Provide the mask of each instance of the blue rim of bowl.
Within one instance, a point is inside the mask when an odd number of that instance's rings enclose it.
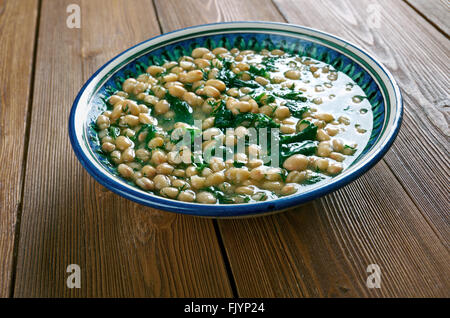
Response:
[[[137,44],[122,52],[107,62],[92,75],[81,88],[72,106],[69,118],[69,135],[73,150],[81,164],[95,180],[113,192],[137,203],[159,209],[184,214],[208,217],[227,217],[256,216],[287,209],[297,206],[328,194],[350,183],[372,168],[375,164],[379,162],[392,145],[400,128],[403,116],[403,99],[397,83],[389,71],[379,62],[366,51],[355,45],[334,35],[311,28],[287,23],[256,21],[236,21],[205,24],[179,29],[153,37]],[[348,175],[338,180],[329,182],[308,192],[303,192],[273,200],[255,203],[235,204],[215,204],[217,205],[184,202],[165,198],[138,190],[126,187],[94,166],[81,147],[75,131],[75,114],[81,97],[90,83],[96,78],[99,73],[113,62],[131,50],[146,43],[171,34],[187,30],[198,29],[211,26],[235,25],[236,24],[248,24],[251,31],[250,25],[259,24],[268,26],[273,25],[289,27],[312,32],[318,35],[332,38],[351,47],[376,64],[384,73],[393,89],[397,109],[390,131],[384,145],[375,153],[371,159]]]

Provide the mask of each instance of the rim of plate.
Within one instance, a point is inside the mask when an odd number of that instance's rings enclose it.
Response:
[[[355,180],[374,166],[386,153],[394,141],[400,128],[403,114],[403,101],[399,87],[392,75],[381,63],[365,50],[352,43],[331,34],[311,28],[287,23],[256,21],[238,21],[234,22],[223,22],[199,25],[185,28],[159,35],[137,44],[119,54],[107,62],[94,73],[86,82],[79,91],[72,106],[69,118],[69,135],[73,150],[81,164],[96,181],[115,193],[135,202],[151,207],[179,213],[209,217],[225,217],[256,216],[297,206],[332,192]],[[113,175],[98,163],[93,156],[85,135],[87,114],[89,110],[89,101],[106,81],[115,74],[114,68],[130,58],[126,65],[145,54],[149,54],[148,48],[159,44],[165,40],[164,46],[192,38],[196,38],[193,31],[211,32],[203,36],[213,35],[214,32],[222,34],[252,32],[265,34],[269,32],[257,32],[263,25],[270,31],[283,36],[283,32],[291,32],[290,36],[302,37],[312,42],[308,37],[312,36],[332,43],[337,46],[330,47],[324,43],[319,43],[338,52],[359,65],[370,75],[380,89],[385,103],[385,110],[391,108],[391,117],[380,134],[379,139],[369,152],[341,174],[331,179],[327,183],[321,184],[306,191],[273,200],[253,203],[235,204],[206,204],[185,202],[166,198],[149,193],[128,184],[117,176]],[[366,68],[340,49],[349,51],[363,60],[371,67],[372,71]],[[381,87],[381,83],[387,88],[387,97]],[[375,78],[374,75],[378,75],[380,79]]]

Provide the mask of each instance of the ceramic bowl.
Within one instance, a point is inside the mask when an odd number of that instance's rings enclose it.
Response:
[[[392,144],[400,127],[403,108],[400,91],[394,79],[387,69],[366,51],[338,37],[313,29],[291,24],[264,22],[235,22],[203,25],[182,29],[155,37],[130,48],[109,61],[91,76],[81,89],[72,106],[69,121],[69,134],[74,152],[85,169],[101,184],[112,191],[128,199],[150,207],[179,213],[211,217],[235,217],[261,215],[291,208],[323,196],[344,186],[362,175],[380,160]],[[320,183],[304,192],[264,202],[228,205],[213,205],[183,202],[162,197],[141,190],[116,174],[114,168],[101,154],[98,139],[92,125],[99,114],[106,109],[105,99],[109,92],[118,88],[125,78],[144,72],[149,65],[162,64],[164,60],[175,60],[184,55],[190,55],[191,50],[200,46],[211,48],[219,47],[260,50],[265,48],[270,50],[278,48],[287,52],[311,57],[333,65],[338,70],[347,74],[362,88],[372,105],[373,117],[373,130],[368,144],[352,164],[339,175],[324,183]]]

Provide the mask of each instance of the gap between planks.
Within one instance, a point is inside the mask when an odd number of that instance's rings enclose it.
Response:
[[[450,39],[450,35],[444,30],[436,23],[426,15],[426,13],[421,11],[421,10],[408,0],[402,0],[409,6],[419,15],[437,30],[441,33],[448,39]],[[438,1],[436,0],[430,0],[433,1]]]
[[[34,94],[35,72],[35,68],[37,56],[38,40],[42,0],[38,0],[35,31],[34,35],[33,52],[31,67],[29,94],[27,109],[25,133],[24,140],[24,153],[22,158],[20,199],[16,216],[16,222],[15,226],[16,230],[14,234],[13,249],[12,268],[10,278],[10,286],[8,294],[11,299],[14,294],[16,276],[16,272],[21,225],[21,218],[23,210],[24,191],[26,171],[30,134],[32,111],[32,106]]]

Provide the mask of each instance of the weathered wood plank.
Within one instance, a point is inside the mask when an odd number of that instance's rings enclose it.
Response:
[[[8,297],[11,288],[13,272],[13,259],[15,234],[18,229],[18,215],[22,190],[23,172],[23,163],[26,141],[26,125],[28,115],[33,57],[38,5],[37,0],[25,0],[23,1],[0,1],[0,52],[0,161],[2,165],[0,173],[0,297]]]
[[[416,201],[412,201],[387,165],[382,161],[366,175],[350,185],[322,199],[286,213],[262,218],[239,220],[221,220],[219,224],[240,297],[351,296],[394,296],[447,295],[449,282],[447,278],[449,257],[447,249],[417,208]],[[163,30],[167,31],[196,24],[235,20],[260,20],[285,21],[271,1],[189,1],[187,8],[179,9],[177,1],[155,1]],[[292,14],[301,15],[302,19],[292,20],[288,18],[289,22],[304,24],[311,20],[310,26],[317,27],[328,23],[326,19],[320,21],[320,11],[328,12],[327,3],[316,6],[315,2],[305,1],[298,5],[294,2],[283,2],[284,9]],[[367,266],[375,262],[381,267],[383,278],[381,289],[370,289],[366,288]],[[334,34],[345,28],[334,20]],[[188,14],[184,14],[185,10],[193,10]],[[232,15],[228,15],[229,10],[234,10]]]
[[[155,0],[155,6],[157,10],[159,19],[163,32],[167,32],[182,28],[205,23],[211,23],[225,21],[239,21],[243,19],[251,20],[270,21],[280,21],[280,16],[270,1],[264,0],[246,0],[244,4],[243,1],[235,0],[219,1],[221,0],[207,0],[203,1],[193,0],[188,0],[183,2],[175,0],[166,1],[162,0]]]
[[[38,47],[29,154],[26,169],[24,200],[17,265],[17,276],[14,297],[152,297],[158,296],[191,297],[226,297],[232,294],[212,221],[162,212],[138,205],[109,192],[93,180],[81,167],[70,148],[67,132],[67,120],[71,104],[82,83],[102,64],[117,53],[140,41],[160,33],[151,1],[97,0],[76,1],[72,0],[43,0]],[[66,28],[66,7],[72,3],[80,4],[82,14],[81,29]],[[78,264],[81,268],[81,289],[66,288],[66,269],[69,264]]]
[[[440,30],[448,35],[450,34],[449,20],[450,8],[450,4],[448,0],[432,0],[434,1],[426,0],[405,0],[424,16]]]

